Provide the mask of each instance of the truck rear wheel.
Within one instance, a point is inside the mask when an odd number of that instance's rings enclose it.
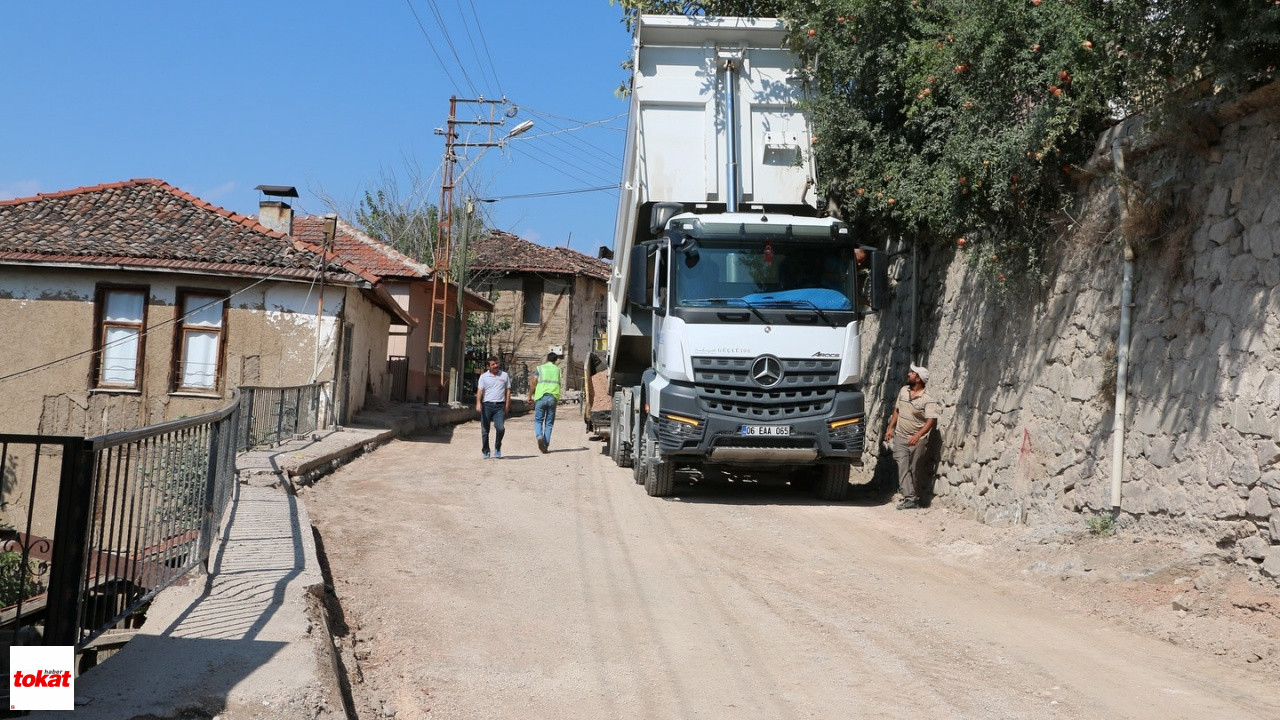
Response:
[[[648,454],[652,451],[646,435],[646,425],[642,418],[635,421],[635,435],[633,446],[635,451],[632,468],[633,472],[633,478],[637,484],[645,484],[647,477],[647,468],[649,464]]]
[[[820,499],[830,501],[837,501],[844,500],[848,493],[850,473],[850,465],[821,465],[819,469],[819,476],[814,487],[815,495]]]
[[[648,495],[654,497],[667,497],[673,493],[675,481],[674,474],[674,462],[659,457],[657,460],[648,463],[648,470],[645,481],[645,490]]]

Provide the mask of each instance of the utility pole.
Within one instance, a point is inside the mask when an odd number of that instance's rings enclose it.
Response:
[[[441,201],[438,211],[438,228],[434,258],[431,312],[428,331],[428,358],[438,357],[439,371],[438,384],[442,392],[441,403],[448,403],[448,386],[445,381],[449,359],[446,344],[448,336],[448,289],[451,278],[451,249],[453,216],[454,166],[457,160],[456,147],[477,147],[486,148],[500,146],[502,142],[493,140],[493,127],[504,125],[505,119],[495,120],[497,106],[507,104],[507,100],[466,99],[451,96],[446,128],[435,131],[445,136],[445,149],[442,173]],[[488,127],[487,142],[458,142],[457,125],[471,125]],[[459,120],[456,115],[458,103],[468,103],[487,108],[489,119]],[[466,342],[462,336],[462,314],[458,314],[459,342]],[[456,278],[460,307],[463,278]],[[439,328],[435,320],[439,314]]]

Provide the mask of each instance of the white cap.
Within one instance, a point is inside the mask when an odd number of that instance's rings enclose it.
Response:
[[[920,366],[910,365],[910,369],[917,374],[921,381],[927,384],[929,377],[929,372],[927,368]]]

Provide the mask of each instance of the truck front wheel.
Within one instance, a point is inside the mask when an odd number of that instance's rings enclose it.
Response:
[[[844,500],[848,493],[850,473],[850,465],[821,465],[819,469],[819,476],[814,487],[815,494],[819,499],[829,501],[837,501]]]
[[[675,464],[671,461],[660,457],[655,460],[651,460],[648,464],[648,470],[645,480],[645,490],[648,495],[654,497],[667,497],[673,493],[675,483],[674,472]]]

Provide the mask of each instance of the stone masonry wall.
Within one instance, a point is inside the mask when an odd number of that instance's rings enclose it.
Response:
[[[1167,147],[1129,163],[1127,176],[1145,178],[1143,188],[1176,187],[1171,207],[1182,208],[1173,225],[1136,249],[1121,522],[1205,533],[1222,543],[1236,543],[1243,555],[1280,570],[1280,114],[1273,104],[1228,123],[1202,148]],[[868,366],[870,432],[881,432],[911,359],[927,364],[932,374],[929,390],[944,406],[934,501],[972,512],[980,521],[1002,523],[1036,522],[1065,511],[1088,514],[1110,510],[1116,344],[1123,263],[1114,176],[1100,172],[1076,203],[1076,220],[1051,251],[1046,288],[1004,294],[968,260],[973,248],[920,254],[913,264],[910,248],[892,246],[895,305],[869,323],[863,350]],[[912,284],[920,277],[914,352],[911,347]]]

